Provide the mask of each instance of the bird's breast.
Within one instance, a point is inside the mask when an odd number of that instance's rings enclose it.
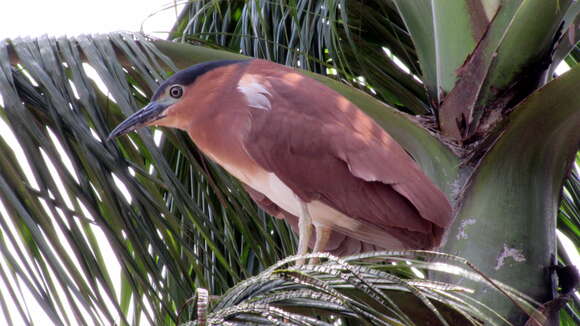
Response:
[[[230,174],[255,190],[265,195],[272,201],[285,210],[298,216],[300,215],[300,203],[299,199],[291,189],[287,186],[273,173],[266,170],[256,163],[247,153],[239,140],[242,139],[243,135],[232,133],[233,129],[225,129],[217,128],[213,130],[226,130],[225,133],[217,136],[209,137],[202,131],[208,127],[204,128],[197,128],[194,132],[190,131],[190,135],[196,144],[206,155],[225,169]]]
[[[277,204],[280,208],[296,216],[301,216],[301,201],[299,197],[283,182],[273,173],[263,171],[265,172],[255,176],[246,182],[249,186],[265,195],[273,202]]]
[[[248,169],[235,164],[234,162],[225,162],[216,157],[211,158],[222,166],[229,173],[242,182],[259,192],[265,195],[270,200],[284,210],[294,215],[301,216],[301,203],[299,197],[281,180],[273,173],[267,171],[255,165],[252,169]]]
[[[292,191],[277,175],[260,168],[250,172],[241,168],[218,160],[214,158],[222,167],[236,178],[257,191],[265,195],[268,199],[287,212],[298,217],[302,215],[302,201],[297,194]],[[332,228],[337,227],[344,229],[356,230],[361,228],[361,224],[356,220],[317,200],[305,203],[314,224],[328,226]]]

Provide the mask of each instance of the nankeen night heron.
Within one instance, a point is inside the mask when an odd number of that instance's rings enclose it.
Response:
[[[148,105],[128,118],[112,131],[109,139],[143,126],[158,125],[185,130],[200,150],[242,182],[252,198],[271,215],[286,219],[299,236],[298,254],[305,254],[310,246],[314,252],[330,252],[339,256],[372,250],[429,249],[440,246],[445,229],[452,223],[451,208],[447,199],[396,141],[360,109],[341,95],[322,84],[287,67],[259,59],[216,61],[196,65],[176,73],[159,86]]]

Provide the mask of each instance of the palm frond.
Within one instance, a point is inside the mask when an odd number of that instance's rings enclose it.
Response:
[[[528,314],[532,314],[537,304],[512,288],[484,277],[464,259],[434,252],[418,251],[378,252],[347,257],[340,259],[324,254],[312,254],[307,257],[322,257],[322,264],[316,265],[294,266],[297,257],[291,257],[276,264],[257,276],[242,282],[208,305],[195,304],[190,307],[194,316],[199,311],[208,320],[190,322],[185,325],[236,325],[274,325],[280,323],[287,325],[334,325],[338,324],[390,325],[510,325],[507,320],[473,298],[473,289],[448,283],[427,280],[423,275],[435,272],[447,275],[459,275],[468,280],[484,285],[487,291],[499,291],[503,293],[504,304],[516,304]]]

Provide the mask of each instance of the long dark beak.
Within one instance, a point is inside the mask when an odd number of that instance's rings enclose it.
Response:
[[[152,101],[147,105],[143,108],[130,116],[111,131],[111,132],[107,138],[107,142],[108,141],[116,137],[130,132],[146,125],[152,122],[160,119],[164,117],[162,113],[167,107],[167,106],[154,101]]]

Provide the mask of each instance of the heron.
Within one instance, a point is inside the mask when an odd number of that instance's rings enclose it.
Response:
[[[297,255],[305,255],[310,248],[313,252],[328,252],[339,256],[374,250],[433,249],[441,245],[445,231],[452,222],[452,208],[446,196],[422,171],[416,162],[386,131],[348,99],[325,85],[289,67],[259,59],[224,60],[201,63],[177,72],[163,82],[153,94],[149,104],[129,117],[112,130],[109,139],[145,126],[161,126],[185,130],[199,150],[241,182],[252,199],[267,212],[276,217],[285,219],[299,236]]]

